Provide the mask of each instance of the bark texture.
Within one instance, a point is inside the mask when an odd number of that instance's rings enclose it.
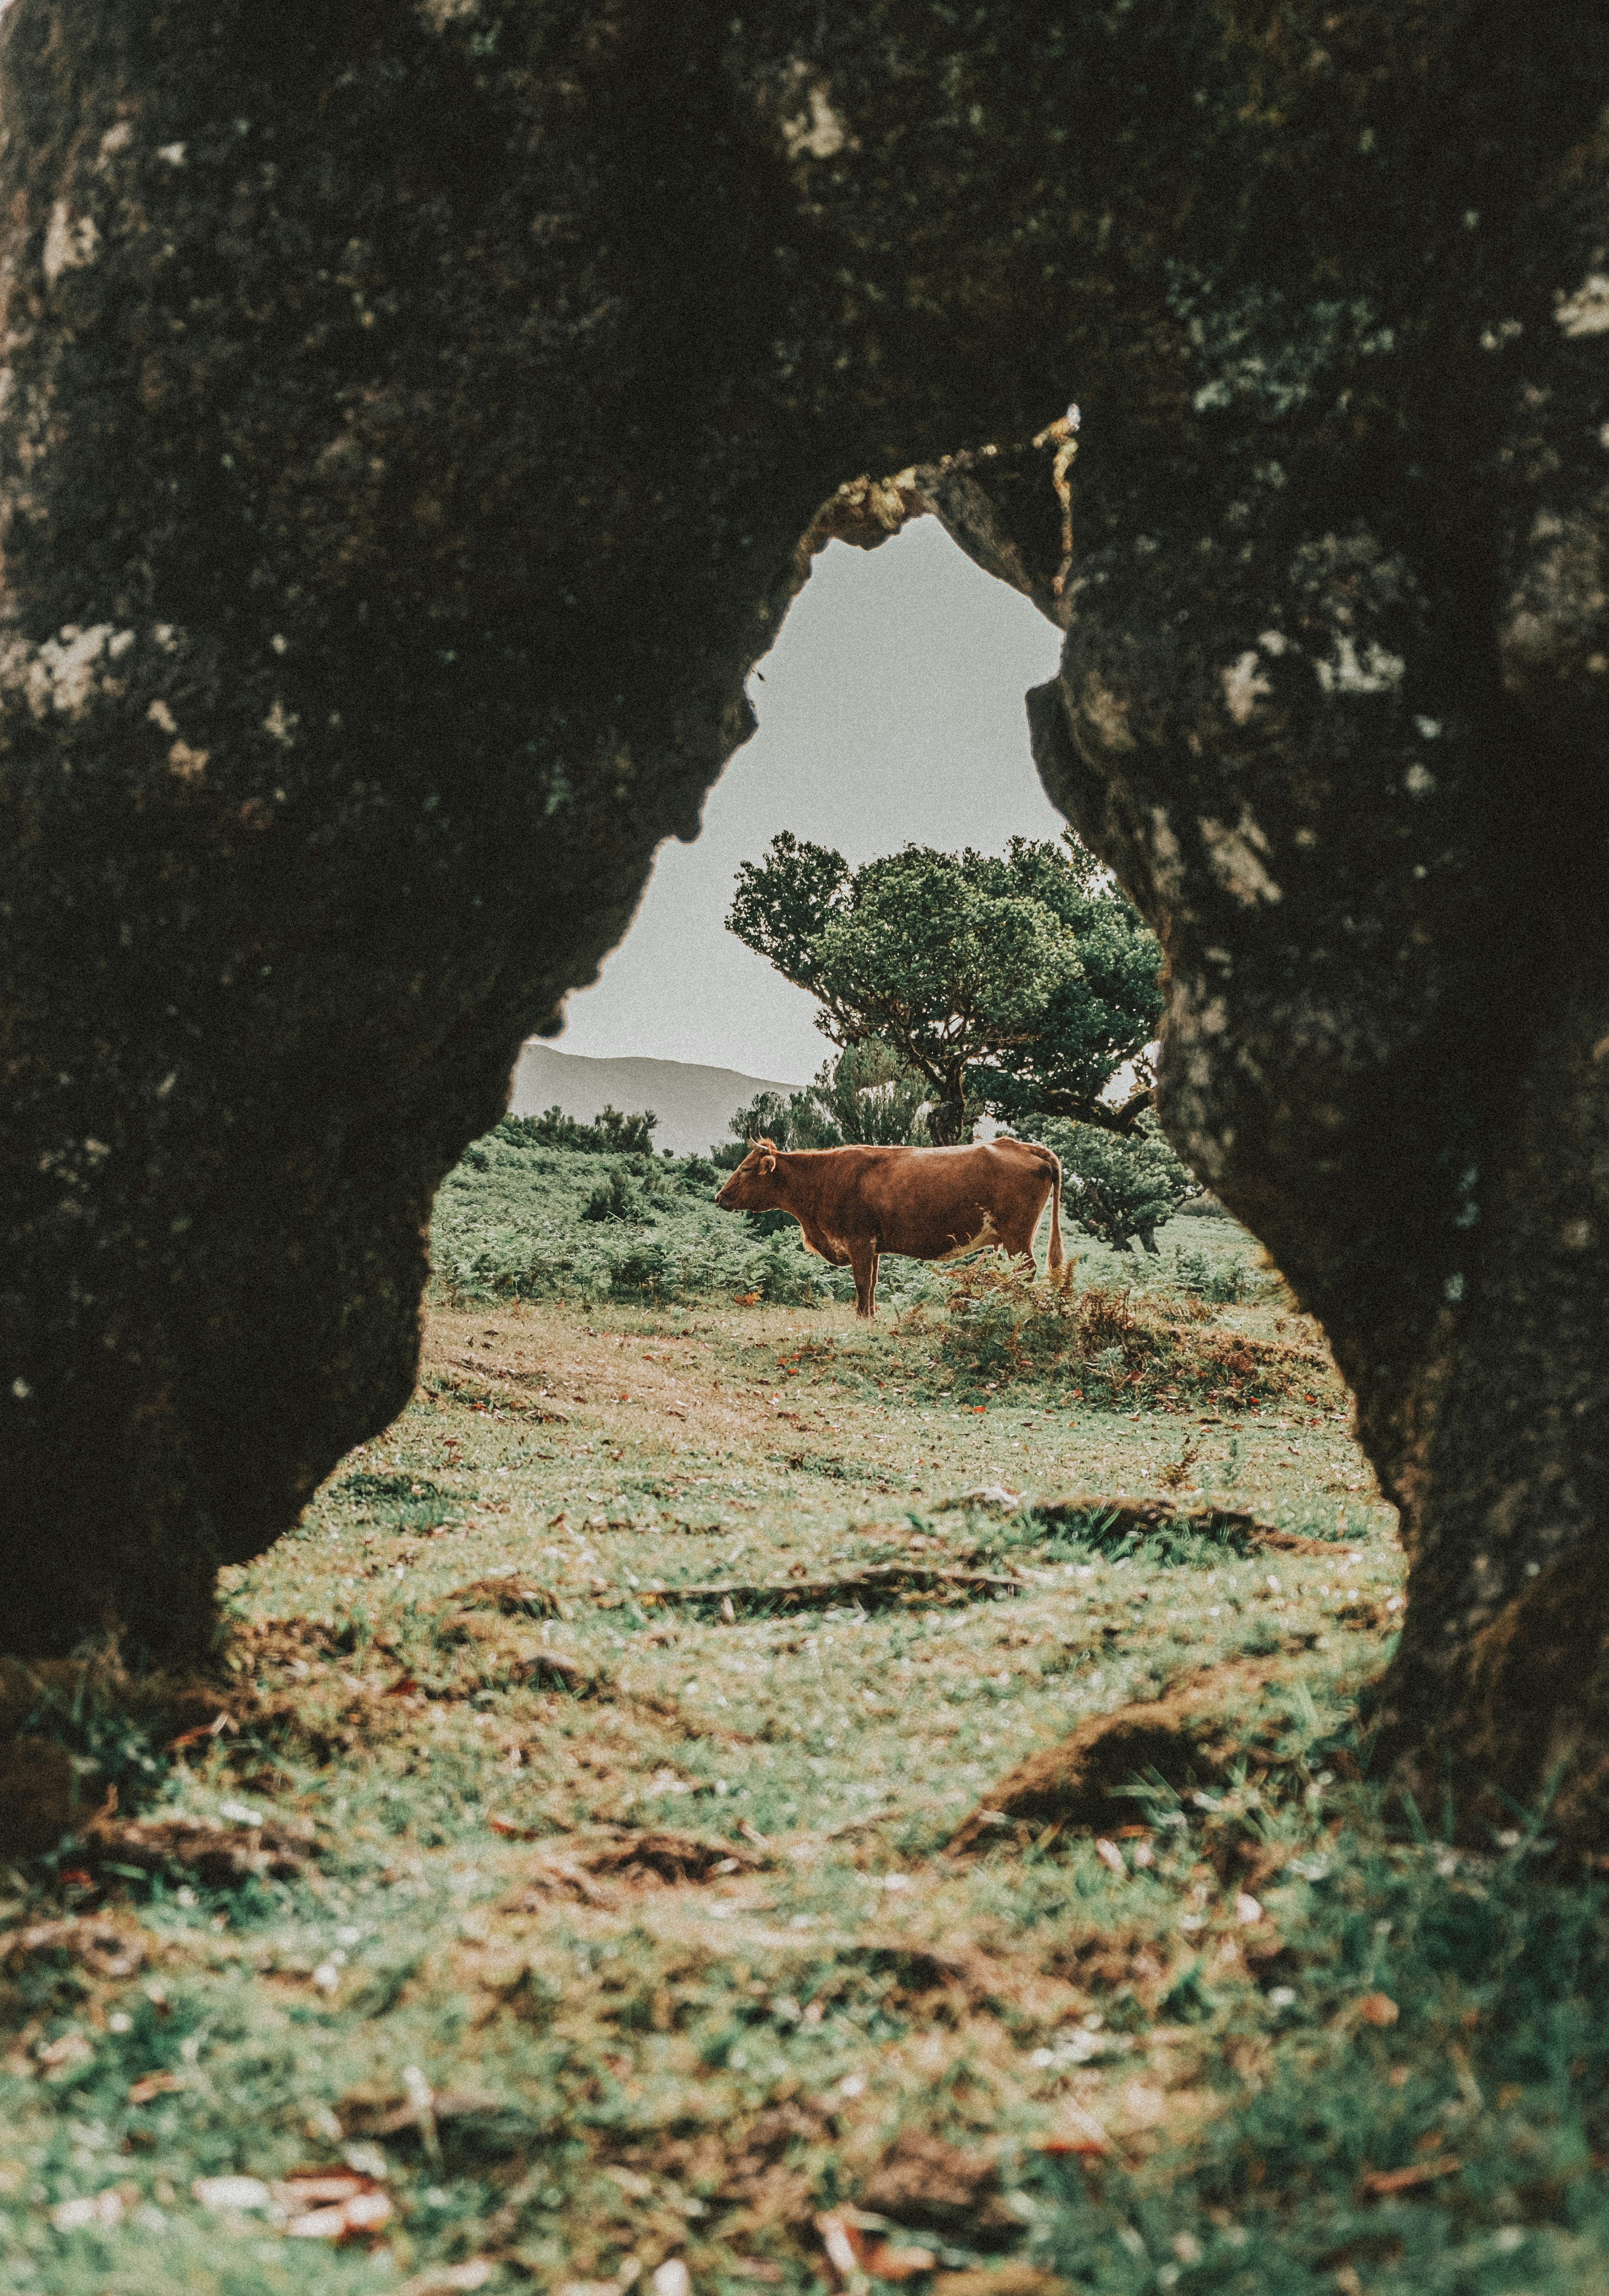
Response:
[[[1483,1778],[1524,1795],[1564,1753],[1609,1765],[1597,1552],[1609,1467],[1609,958],[1603,952],[1609,668],[1609,28],[1599,11],[1370,0],[1288,6],[866,0],[667,11],[644,0],[353,0],[349,6],[15,0],[3,20],[5,397],[0,414],[5,1257],[0,1274],[0,1505],[13,1647],[58,1648],[113,1615],[152,1647],[204,1637],[216,1564],[261,1550],[349,1444],[384,1423],[408,1391],[432,1187],[500,1106],[515,1049],[623,932],[659,839],[694,832],[702,793],[750,723],[741,682],[826,535],[874,544],[922,507],[1066,630],[1062,675],[1030,703],[1046,784],[1157,925],[1170,956],[1163,1121],[1195,1168],[1266,1241],[1333,1339],[1415,1558],[1405,1638],[1380,1700],[1387,1748],[1410,1773],[1481,1745]],[[1074,397],[1082,407],[1071,566],[1044,430]],[[1570,1677],[1526,1656],[1567,1631]],[[1582,1786],[1577,1829],[1609,1820]]]

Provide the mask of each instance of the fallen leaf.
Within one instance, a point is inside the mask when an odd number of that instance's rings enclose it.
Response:
[[[841,2279],[847,2281],[864,2269],[865,2240],[859,2230],[841,2212],[827,2211],[816,2215],[815,2224],[829,2262]]]
[[[1397,2003],[1383,1992],[1375,1991],[1362,1997],[1356,2005],[1357,2013],[1361,2021],[1375,2028],[1385,2029],[1394,2026],[1399,2020],[1400,2011]]]
[[[406,1674],[389,1687],[383,1694],[387,1697],[398,1697],[416,1693],[420,1686],[416,1679]]]
[[[1456,2158],[1446,2157],[1424,2161],[1391,2170],[1367,2172],[1360,2181],[1359,2191],[1364,2196],[1379,2197],[1393,2194],[1460,2170],[1462,2164]]]
[[[1098,1858],[1115,1874],[1126,1877],[1127,1868],[1121,1853],[1113,1842],[1105,1839],[1097,1839],[1094,1846]]]
[[[934,2251],[919,2246],[896,2247],[879,2243],[867,2250],[865,2269],[876,2279],[898,2282],[933,2269],[938,2260]]]
[[[355,2172],[315,2170],[292,2173],[281,2181],[281,2195],[287,2204],[305,2210],[317,2206],[342,2204],[373,2189],[374,2179]]]
[[[540,1829],[524,1826],[494,1814],[488,1816],[488,1828],[499,1836],[523,1841],[533,1841],[542,1837]]]
[[[138,2079],[127,2091],[127,2101],[132,2104],[143,2104],[160,2095],[178,2091],[183,2086],[181,2079],[171,2071],[161,2071]]]

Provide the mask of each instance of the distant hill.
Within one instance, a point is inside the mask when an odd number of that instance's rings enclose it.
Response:
[[[659,1118],[653,1143],[679,1154],[703,1152],[727,1137],[730,1116],[764,1089],[791,1094],[799,1085],[754,1077],[722,1068],[648,1058],[603,1059],[560,1052],[537,1038],[524,1044],[514,1073],[510,1113],[520,1116],[538,1115],[556,1103],[570,1117],[590,1122],[607,1103],[628,1114],[653,1109]]]

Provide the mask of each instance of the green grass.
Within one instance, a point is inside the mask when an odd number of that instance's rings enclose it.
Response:
[[[1162,1327],[1287,1350],[1293,1384],[1203,1406],[1178,1379],[1122,1398],[1050,1346],[1051,1307],[1009,1297],[1020,1345],[981,1367],[937,1280],[917,1270],[902,1313],[867,1331],[839,1300],[741,1307],[759,1245],[671,1174],[654,1194],[656,1234],[712,1238],[709,1290],[657,1300],[599,1283],[613,1224],[580,1219],[603,1159],[505,1155],[495,1141],[437,1223],[443,1280],[416,1397],[389,1433],[342,1464],[291,1538],[226,1582],[238,1728],[175,1749],[107,1689],[36,1713],[29,1727],[73,1751],[88,1808],[118,1783],[120,1816],[190,1815],[250,1842],[256,1817],[313,1827],[321,1852],[288,1874],[209,1887],[186,1869],[97,1866],[77,1841],[7,1876],[0,1958],[0,2289],[64,2296],[390,2291],[481,2259],[490,2289],[636,2283],[680,2256],[700,2296],[834,2287],[815,2215],[867,2197],[945,2272],[1030,2265],[1093,2295],[1557,2296],[1605,2285],[1609,1960],[1601,1885],[1548,1871],[1544,1831],[1454,1852],[1437,1810],[1388,1816],[1369,1778],[1351,1699],[1387,1654],[1403,1564],[1331,1372],[1229,1223],[1176,1222],[1141,1306]],[[1006,1824],[973,1857],[946,1845],[1009,1773],[1085,1721],[1216,1666],[1235,1667],[1241,1757],[1210,1786],[1139,1782],[1104,1836]],[[209,2213],[191,2195],[196,2177],[342,2166],[383,2170],[394,2212],[375,2251],[289,2237],[263,2215]],[[1190,1508],[1243,1508],[1325,1546],[1275,1557],[1206,1527],[1114,1538],[1100,1509],[1048,1523],[1035,1506],[1073,1493],[1154,1497],[1176,1469]],[[909,1565],[908,1598],[771,1610],[743,1592]],[[1223,1266],[1225,1298],[1191,1322],[1174,1249]],[[1021,1580],[1010,1597],[915,1585],[932,1568]],[[710,1581],[736,1589],[733,1620],[660,1598]],[[52,2212],[103,2195],[107,2220],[62,2231]],[[1098,2156],[1054,2150],[1093,2117],[1107,2138]],[[1078,1280],[1100,1290],[1121,1275],[1090,1248]],[[482,1581],[551,1592],[502,1611]],[[406,2120],[422,2079],[434,2116]]]

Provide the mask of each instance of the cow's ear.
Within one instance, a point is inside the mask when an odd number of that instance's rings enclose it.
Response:
[[[762,1174],[772,1173],[776,1168],[776,1157],[774,1152],[762,1155],[759,1168]]]

